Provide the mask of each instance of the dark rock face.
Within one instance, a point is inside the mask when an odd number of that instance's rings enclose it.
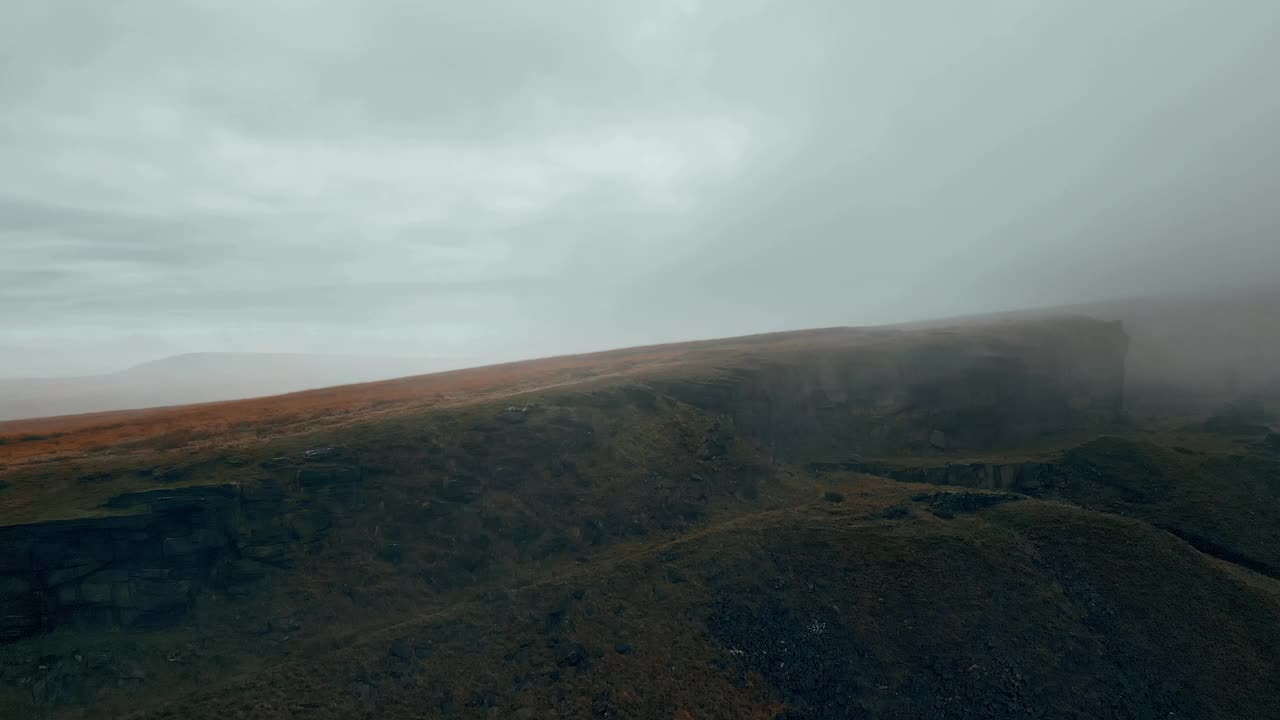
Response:
[[[134,508],[159,504],[166,506],[188,502],[194,506],[198,506],[211,499],[231,500],[239,497],[240,489],[235,485],[214,485],[183,488],[163,489],[121,494],[114,496],[107,501],[105,507],[116,509]]]
[[[219,589],[231,597],[245,596],[271,567],[287,567],[300,547],[325,535],[334,523],[322,500],[327,495],[346,498],[361,475],[357,468],[329,466],[298,480],[302,493],[294,496],[283,484],[265,479],[250,486],[218,485],[155,490],[114,496],[104,506],[112,510],[130,510],[133,514],[0,527],[0,642],[10,641],[69,623],[88,627],[163,626],[182,618],[201,589]]]
[[[1119,324],[1082,319],[1065,319],[1055,322],[997,327],[973,333],[883,331],[884,343],[862,342],[823,353],[773,359],[710,380],[672,380],[660,389],[675,399],[731,416],[736,430],[773,448],[784,459],[851,451],[866,454],[986,449],[1016,444],[1047,435],[1116,421],[1122,411],[1127,337]]]
[[[948,519],[959,513],[971,513],[990,507],[1012,501],[1021,500],[1022,496],[998,493],[950,492],[940,492],[940,493],[917,495],[912,500],[927,503],[931,512],[940,518]]]
[[[178,498],[156,497],[150,513],[106,518],[94,518],[0,528],[0,552],[5,559],[0,575],[7,587],[0,599],[0,636],[7,641],[69,622],[92,626],[156,624],[186,611],[193,587],[208,580],[218,557],[226,553],[231,545],[230,527],[232,507],[223,497],[186,495]]]
[[[1044,493],[1062,479],[1062,468],[1054,463],[1034,462],[994,463],[949,463],[942,465],[919,467],[898,467],[857,460],[845,462],[810,462],[806,467],[814,475],[827,472],[848,471],[867,473],[905,482],[913,482],[991,490],[1003,490],[1035,495]]]

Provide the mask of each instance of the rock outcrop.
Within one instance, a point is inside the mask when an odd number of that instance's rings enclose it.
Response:
[[[0,639],[10,640],[70,622],[92,626],[130,625],[162,622],[184,612],[194,589],[209,579],[220,557],[227,553],[231,544],[235,496],[228,497],[224,488],[200,488],[207,493],[186,492],[178,495],[155,497],[150,510],[126,515],[0,527]]]
[[[294,481],[266,478],[247,485],[226,484],[164,489],[118,495],[106,502],[104,510],[120,512],[114,515],[0,527],[0,642],[9,641],[71,623],[84,627],[151,626],[172,623],[185,615],[199,590],[215,589],[231,596],[245,595],[268,568],[289,566],[300,547],[325,535],[333,523],[332,502],[349,502],[362,473],[354,466],[303,467],[295,471]]]
[[[854,459],[842,462],[811,462],[806,467],[813,474],[842,471],[866,473],[904,482],[912,482],[990,490],[1011,491],[1031,495],[1042,495],[1063,478],[1063,470],[1058,463],[1033,461],[1001,463],[989,462],[955,462],[938,465],[910,467],[891,465]]]

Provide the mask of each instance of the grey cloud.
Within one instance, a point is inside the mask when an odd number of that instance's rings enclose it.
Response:
[[[51,229],[74,227],[95,227],[105,222],[110,223],[113,218],[109,214],[93,212],[75,208],[62,207],[41,203],[25,202],[13,199],[0,198],[0,231]]]
[[[750,180],[731,184],[694,231],[706,243],[662,272],[682,278],[683,301],[714,296],[727,314],[759,313],[776,323],[869,322],[1238,283],[1275,282],[1280,261],[1275,214],[1261,198],[1280,192],[1275,170],[1280,164],[1274,128],[1280,117],[1280,93],[1264,91],[1254,80],[1279,58],[1267,38],[1280,13],[1264,3],[1233,3],[1230,10],[1197,3],[1129,3],[1108,13],[1055,2],[1022,13],[1010,2],[991,28],[961,18],[948,30],[915,17],[899,27],[906,51],[885,51],[888,75],[858,72],[865,49],[855,41],[833,48],[827,62],[850,73],[843,87],[828,77],[830,93],[814,101],[804,131],[766,158]],[[864,5],[828,5],[826,24],[854,28],[876,18]],[[918,81],[894,86],[902,75]]]
[[[18,293],[61,283],[69,283],[75,280],[75,273],[59,270],[48,269],[46,270],[0,270],[0,286],[4,287],[6,293]]]
[[[0,158],[1,345],[79,348],[79,337],[136,337],[179,350],[313,351],[344,337],[382,354],[444,345],[483,359],[803,326],[874,322],[1279,280],[1280,94],[1270,89],[1280,8],[1263,1],[1134,0],[1114,5],[996,0],[965,4],[750,0],[602,3],[583,0],[525,3],[68,2],[0,2]]]
[[[0,200],[0,233],[11,250],[25,248],[36,251],[52,263],[71,261],[101,261],[183,266],[215,256],[232,242],[230,235],[239,225],[233,220],[208,217],[143,217],[90,210]]]

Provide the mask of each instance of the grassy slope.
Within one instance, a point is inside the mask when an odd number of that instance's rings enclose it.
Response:
[[[814,499],[784,509],[742,515],[678,539],[616,547],[587,564],[422,614],[382,630],[359,633],[337,651],[302,650],[290,661],[138,715],[147,718],[305,717],[576,717],[773,718],[785,710],[789,717],[1129,717],[1229,718],[1274,717],[1279,711],[1280,587],[1199,554],[1173,538],[1132,520],[1036,501],[1021,501],[943,522],[909,500],[918,487],[850,478],[838,484],[848,500],[837,505]],[[882,519],[884,509],[901,504],[913,508],[906,518]],[[576,650],[588,659],[566,663]]]
[[[758,354],[800,349],[810,352],[873,341],[891,341],[900,334],[892,329],[833,328],[634,348],[571,356],[554,357],[246,400],[0,422],[0,471],[15,471],[33,465],[102,457],[147,461],[177,450],[195,450],[250,445],[285,436],[302,436],[352,424],[410,415],[424,410],[456,408],[528,392],[576,385],[593,380],[633,376],[692,366],[701,375],[723,364],[740,364]]]
[[[815,352],[848,345],[893,341],[899,334],[891,330],[832,329],[773,334],[723,340],[627,349],[586,355],[551,358],[242,401],[5,422],[0,427],[0,525],[101,514],[101,502],[121,492],[214,481],[251,481],[258,476],[251,464],[237,467],[222,462],[229,456],[244,456],[254,461],[327,443],[344,443],[364,437],[396,437],[402,427],[435,424],[450,415],[489,411],[518,396],[521,402],[536,401],[539,393],[584,392],[596,385],[625,383],[629,378],[679,375],[714,378],[724,366],[741,366],[762,353],[772,355],[797,349]],[[179,481],[158,482],[159,472],[169,468],[204,466]]]
[[[1042,463],[1052,468],[1042,486],[1028,491],[1037,497],[1064,500],[1081,507],[1136,518],[1181,537],[1205,552],[1280,579],[1280,451],[1267,445],[1261,433],[1228,435],[1185,429],[1171,430],[1163,419],[1154,428],[1132,427],[1122,434],[1065,436],[1040,445],[980,455],[884,458],[873,463],[890,471],[933,469],[950,464],[1003,464]]]
[[[1226,451],[1198,450],[1179,445],[1172,447],[1143,439],[1104,437],[1072,449],[1064,456],[1068,467],[1075,471],[1073,480],[1056,490],[1055,495],[1087,506],[1135,517],[1176,533],[1209,552],[1280,578],[1280,458],[1249,449],[1247,440]]]
[[[272,573],[253,597],[234,601],[207,592],[189,623],[163,631],[58,632],[0,648],[0,706],[15,716],[148,717],[621,717],[640,718],[1037,717],[1255,718],[1280,716],[1280,584],[1205,555],[1138,518],[1214,531],[1263,557],[1278,547],[1270,532],[1232,519],[1271,500],[1266,457],[1213,446],[1188,456],[1156,438],[1141,457],[1107,439],[1081,450],[1080,464],[1107,469],[1104,479],[1066,486],[1058,502],[1020,500],[943,520],[920,497],[939,489],[844,473],[814,478],[733,433],[717,416],[661,397],[652,403],[617,389],[617,378],[638,371],[679,372],[689,358],[643,350],[600,363],[559,360],[515,384],[484,374],[464,376],[478,399],[439,413],[435,391],[415,390],[404,406],[373,408],[406,385],[359,388],[363,410],[343,414],[324,393],[275,405],[234,404],[232,419],[307,411],[280,436],[250,442],[228,426],[171,449],[165,423],[205,423],[207,408],[155,411],[120,425],[77,419],[43,452],[11,457],[6,516],[28,519],[95,513],[110,494],[156,486],[137,466],[188,466],[183,483],[253,481],[267,458],[336,443],[359,455],[371,473],[357,501],[339,509],[332,534],[310,545],[293,570]],[[745,345],[698,347],[699,374],[751,354]],[[485,477],[481,493],[459,498],[439,477]],[[525,422],[508,425],[496,420],[509,403],[541,403]],[[101,445],[123,435],[139,441],[131,450],[103,455]],[[53,688],[62,695],[54,708],[30,703]],[[383,552],[391,543],[403,549],[394,563]]]
[[[585,434],[557,435],[575,482],[549,482],[550,458],[525,458],[524,431],[508,428],[490,458],[495,467],[518,466],[527,480],[462,505],[436,500],[409,469],[431,458],[394,451],[427,440],[444,450],[463,447],[502,405],[482,405],[444,419],[429,414],[342,433],[350,445],[375,453],[384,464],[337,533],[251,599],[231,603],[205,596],[192,625],[164,632],[85,633],[67,629],[0,653],[18,668],[23,653],[126,655],[148,678],[104,691],[85,718],[139,713],[138,717],[510,717],[634,717],[894,717],[1071,717],[1247,718],[1276,716],[1280,694],[1280,584],[1204,555],[1151,525],[1115,514],[1129,489],[1097,488],[1091,500],[1110,512],[1026,499],[942,521],[916,498],[939,489],[844,473],[813,478],[787,466],[766,468],[761,451],[737,441],[712,460],[700,452],[716,420],[686,406],[614,407],[590,392],[570,404],[599,440],[577,446]],[[558,405],[518,426],[545,443]],[[10,688],[1,700],[34,714],[26,688]],[[377,557],[389,539],[407,548],[398,565]],[[308,445],[293,438],[268,449],[285,453]],[[591,660],[566,665],[579,643]],[[510,534],[533,523],[537,542]],[[767,653],[782,641],[811,649]],[[151,711],[139,708],[139,689],[151,703],[169,700]],[[624,528],[627,510],[641,513],[632,529]],[[1115,466],[1115,478],[1146,476]],[[823,491],[839,492],[844,502],[821,500]],[[604,521],[601,537],[588,536],[596,520]],[[857,679],[833,690],[833,678]],[[263,627],[284,617],[286,629]],[[470,553],[482,536],[484,553]]]

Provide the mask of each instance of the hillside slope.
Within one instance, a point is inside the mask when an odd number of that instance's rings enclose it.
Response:
[[[279,717],[303,711],[312,717],[376,716],[747,718],[941,717],[945,718],[1102,717],[1165,718],[1270,717],[1280,710],[1280,684],[1274,672],[1280,597],[1274,584],[1265,587],[1138,523],[1029,501],[943,522],[910,500],[915,487],[890,488],[865,479],[837,486],[849,493],[877,496],[834,505],[815,498],[787,510],[741,516],[693,536],[590,563],[589,570],[461,603],[382,632],[365,634],[330,657],[298,659],[166,706],[144,717]]]
[[[269,399],[10,428],[0,505],[0,705],[24,717],[881,718],[1257,718],[1280,714],[1280,583],[1225,556],[1203,552],[1170,531],[1181,528],[1256,560],[1280,557],[1273,535],[1239,522],[1250,507],[1271,501],[1279,458],[1267,437],[1134,428],[1120,414],[1126,337],[1115,324],[1065,319],[917,331],[833,329],[564,358]],[[1051,469],[1042,477],[1010,475],[1016,486],[953,487],[976,461]],[[924,467],[944,469],[909,483],[896,475]]]
[[[334,355],[247,353],[197,353],[170,357],[146,363],[118,372],[96,376],[0,379],[0,421],[238,399],[286,393],[315,388],[381,380],[442,370],[462,363],[450,364],[428,358],[389,358]]]

